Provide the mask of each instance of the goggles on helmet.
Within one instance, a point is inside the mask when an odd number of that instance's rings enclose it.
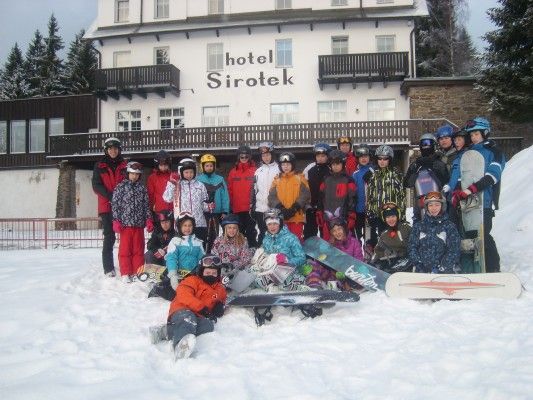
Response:
[[[431,201],[441,201],[443,198],[441,193],[439,192],[430,192],[425,195],[425,200],[426,202]]]
[[[213,267],[213,266],[217,267],[221,265],[222,263],[221,259],[217,256],[205,256],[201,261],[201,266],[204,267]]]
[[[424,139],[420,141],[420,147],[432,147],[434,144],[434,142],[430,139]]]
[[[345,143],[350,144],[351,144],[351,139],[348,137],[341,137],[339,138],[338,139],[338,143],[341,144]]]
[[[289,154],[282,154],[279,159],[279,161],[283,163],[284,162],[292,162],[291,157]]]
[[[132,162],[128,164],[128,169],[141,170],[142,170],[143,167],[141,163],[136,162]]]

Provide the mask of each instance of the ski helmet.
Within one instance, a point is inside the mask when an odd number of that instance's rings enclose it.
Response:
[[[239,225],[239,219],[238,215],[233,214],[229,214],[225,216],[220,223],[221,226],[224,227],[227,225],[232,224]]]
[[[331,147],[326,143],[318,143],[314,145],[313,150],[313,151],[315,155],[319,154],[323,154],[328,155],[331,150]]]
[[[350,137],[346,136],[339,136],[341,137],[337,138],[337,148],[340,149],[340,145],[344,143],[348,143],[350,146],[351,148],[352,144],[352,140]]]
[[[214,167],[216,167],[216,163],[217,161],[215,156],[211,154],[205,154],[200,158],[200,162],[201,166],[203,172],[204,168],[204,164],[207,163],[213,163]]]
[[[194,176],[196,176],[196,163],[193,159],[189,158],[185,158],[180,161],[178,165],[178,171],[180,175],[181,178],[183,178],[183,171],[188,170],[193,170],[194,172]]]
[[[188,220],[192,222],[193,228],[193,230],[196,226],[196,222],[195,219],[191,213],[187,212],[181,212],[178,216],[176,220],[176,231],[178,232],[179,236],[183,236],[181,228],[184,222]]]
[[[438,192],[428,192],[424,197],[424,207],[427,212],[427,205],[431,202],[437,202],[441,203],[442,207],[440,214],[444,213],[446,209],[446,201],[443,196],[442,193]]]
[[[135,161],[131,161],[127,163],[127,172],[130,173],[135,173],[142,174],[143,167],[141,163]]]
[[[358,157],[364,156],[366,155],[370,156],[370,148],[368,144],[360,144],[356,147],[355,151],[355,155]]]
[[[448,137],[452,138],[454,134],[454,129],[451,125],[447,124],[438,128],[434,135],[437,140],[444,137]]]
[[[198,276],[203,277],[203,273],[205,268],[213,269],[217,269],[217,280],[220,280],[221,274],[222,265],[222,261],[219,257],[212,254],[207,254],[199,261],[198,266]]]
[[[258,150],[260,154],[267,153],[272,153],[274,150],[274,146],[272,142],[261,142],[258,146]]]
[[[463,137],[465,142],[465,146],[469,146],[471,143],[470,134],[464,129],[460,129],[454,133],[454,138],[459,137]]]
[[[104,150],[105,150],[111,147],[116,147],[120,149],[121,149],[121,143],[119,139],[115,137],[113,137],[106,139],[104,142]]]
[[[387,157],[391,159],[391,161],[394,157],[394,152],[392,148],[388,145],[381,145],[376,149],[375,154],[375,156],[378,157]]]
[[[396,203],[392,202],[387,202],[382,205],[381,210],[381,218],[386,224],[386,217],[395,215],[398,219],[399,221],[400,216],[400,212],[398,207]]]
[[[420,137],[419,144],[420,149],[423,156],[427,156],[433,154],[435,151],[436,146],[436,142],[434,134],[430,133],[425,133]]]
[[[325,218],[326,221],[330,230],[331,230],[336,226],[340,226],[344,229],[345,233],[347,233],[347,229],[346,222],[345,218],[342,216],[340,207],[339,207],[334,211],[336,212],[332,213],[326,210],[324,214]]]
[[[164,150],[160,150],[156,155],[154,158],[154,163],[155,161],[156,165],[167,164],[170,168],[171,164],[171,158],[170,154],[166,151]]]
[[[169,210],[162,210],[156,214],[157,219],[159,222],[168,221],[173,221],[173,212]]]
[[[237,152],[237,156],[240,158],[241,155],[246,155],[250,158],[252,154],[251,148],[249,146],[245,145],[242,145],[238,147]]]
[[[331,151],[329,155],[330,163],[342,163],[343,167],[345,165],[346,161],[346,154],[341,151],[342,150],[335,149]]]
[[[276,208],[274,208],[267,210],[263,215],[263,220],[264,218],[265,225],[267,225],[271,223],[276,223],[280,225],[280,228],[283,224],[283,216],[280,211],[280,210]]]
[[[464,128],[466,132],[470,133],[474,131],[481,131],[482,136],[486,139],[489,135],[491,131],[491,127],[490,122],[486,119],[482,117],[475,117],[474,119],[467,121]]]
[[[282,153],[281,153],[278,159],[280,172],[281,170],[282,172],[282,163],[290,163],[292,166],[292,171],[296,170],[295,169],[295,161],[296,159],[294,154],[290,152],[284,152]]]

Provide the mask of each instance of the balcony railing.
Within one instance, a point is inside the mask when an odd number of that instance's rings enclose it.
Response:
[[[130,153],[156,152],[161,149],[170,149],[180,152],[188,152],[196,150],[222,150],[233,149],[243,144],[255,145],[263,141],[272,141],[276,147],[290,149],[309,147],[318,142],[334,143],[339,136],[352,136],[354,143],[388,143],[408,146],[417,142],[420,135],[424,132],[431,132],[447,121],[441,119],[429,120],[362,121],[350,122],[289,124],[279,125],[256,125],[155,130],[77,134],[50,137],[50,157],[101,155],[104,140],[109,137],[116,137],[121,140],[123,152]]]
[[[318,80],[320,85],[331,83],[337,84],[342,83],[375,82],[400,81],[409,75],[409,65],[408,52],[387,52],[385,53],[369,53],[353,54],[331,55],[323,55],[319,56],[319,76]]]
[[[180,86],[180,70],[173,65],[169,64],[163,65],[156,65],[100,69],[95,72],[95,82],[96,94],[100,96],[106,96],[117,97],[121,95],[129,96],[133,93],[146,97],[146,93],[151,92],[156,92],[163,95],[168,91],[172,91],[176,94],[179,94]]]

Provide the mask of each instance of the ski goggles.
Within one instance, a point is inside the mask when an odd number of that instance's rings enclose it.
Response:
[[[280,162],[292,162],[291,157],[291,155],[287,154],[282,154],[279,159]]]
[[[351,144],[351,139],[348,137],[344,136],[339,138],[338,137],[338,142],[339,144],[348,143],[346,144]]]
[[[193,215],[189,212],[185,211],[181,211],[178,216],[178,220],[180,220],[187,217],[190,218],[194,219]]]
[[[164,221],[168,221],[172,220],[172,213],[164,214],[166,213],[158,213],[157,215],[158,221],[162,222]]]
[[[441,202],[443,199],[442,194],[439,192],[428,192],[424,197],[424,201],[426,202],[433,201],[437,201]]]
[[[422,139],[424,140],[420,141],[420,147],[423,148],[429,147],[433,147],[434,142],[430,139]]]
[[[205,256],[201,261],[201,266],[204,267],[213,267],[213,266],[217,267],[221,265],[222,263],[221,259],[217,256]]]
[[[398,210],[396,209],[398,208],[397,206],[394,202],[388,202],[382,205],[382,211]]]
[[[138,170],[142,170],[143,168],[142,164],[138,162],[128,163],[128,168]]]

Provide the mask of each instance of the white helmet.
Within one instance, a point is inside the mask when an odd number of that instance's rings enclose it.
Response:
[[[129,161],[127,165],[127,172],[130,173],[136,173],[141,174],[143,169],[143,167],[141,163],[134,161]]]

